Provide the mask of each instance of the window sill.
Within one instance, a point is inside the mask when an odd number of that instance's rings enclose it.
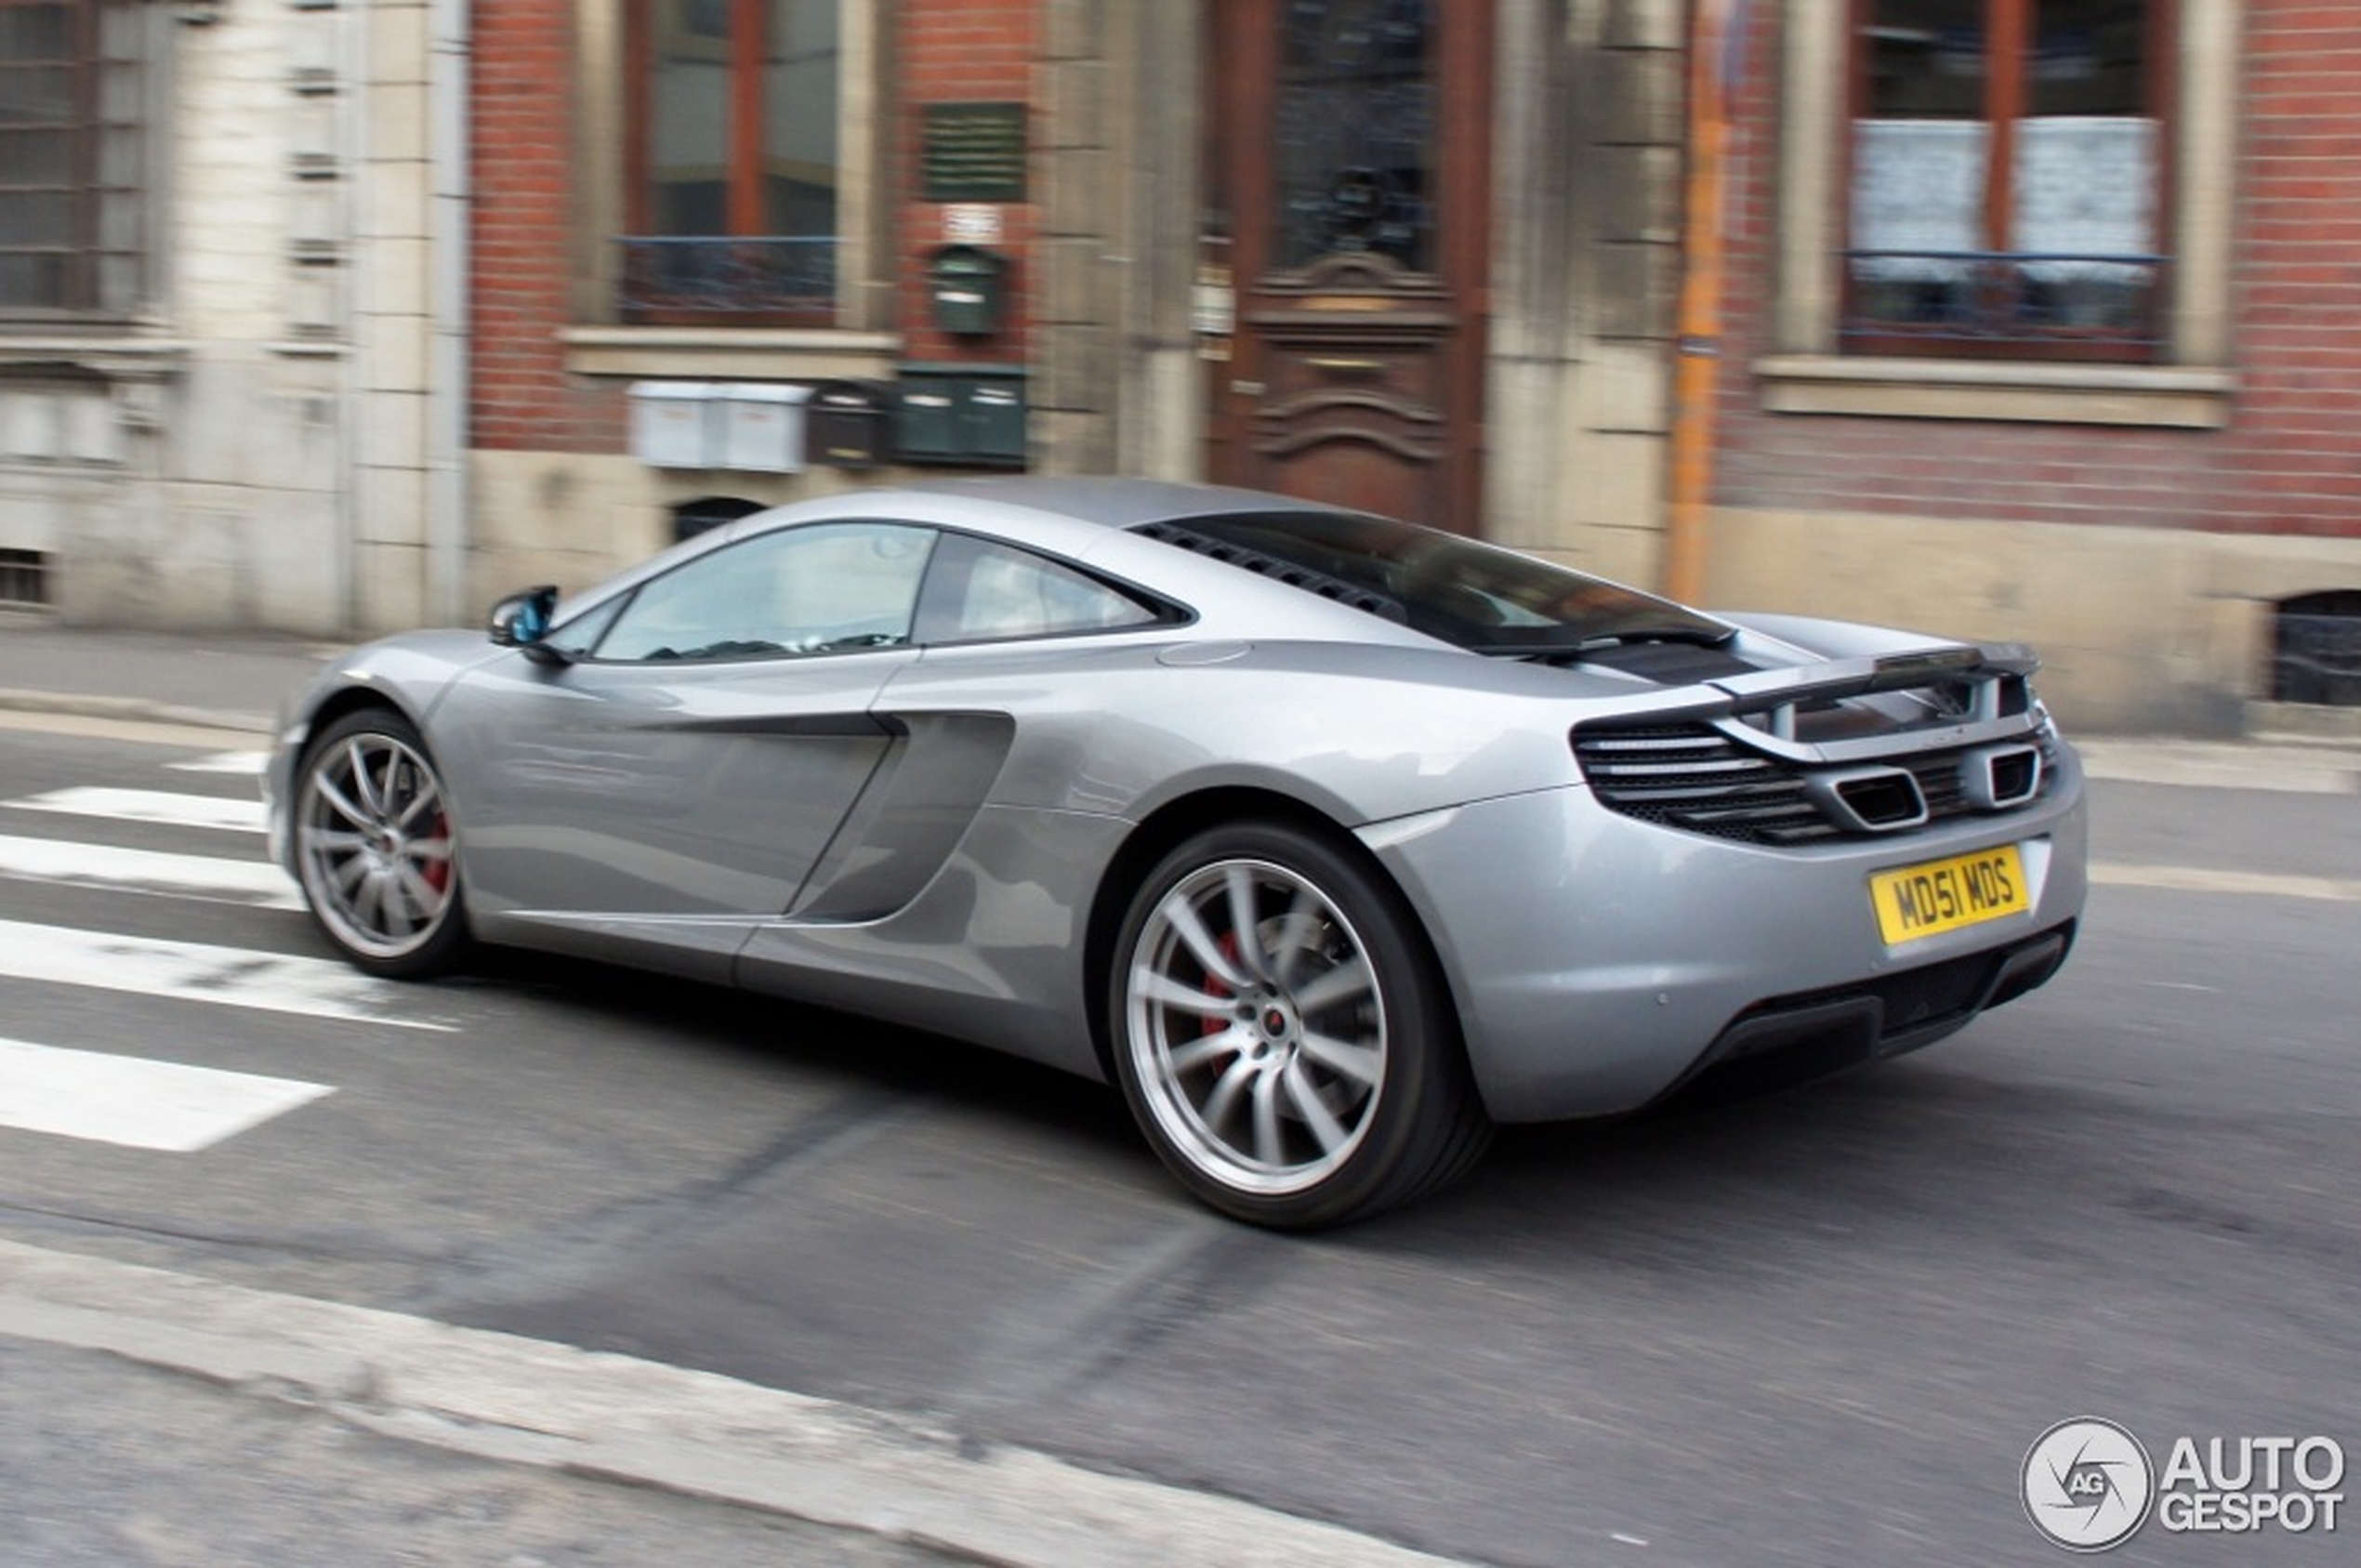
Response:
[[[1754,363],[1761,408],[1775,413],[2214,429],[2227,426],[2236,377],[2226,369],[1789,355],[1761,359]]]
[[[561,331],[568,371],[587,376],[756,380],[890,377],[903,346],[897,334],[819,329],[693,327],[578,327]]]
[[[78,334],[18,334],[0,326],[0,372],[37,373],[63,369],[113,380],[152,380],[178,374],[190,355],[190,345],[182,341]]]

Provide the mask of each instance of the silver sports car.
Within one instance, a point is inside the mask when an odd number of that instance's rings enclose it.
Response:
[[[2027,652],[1793,617],[1709,615],[1522,554],[1405,523],[1263,494],[1116,480],[1014,480],[868,491],[764,511],[699,536],[562,603],[548,587],[503,600],[483,632],[404,634],[336,662],[290,710],[269,776],[273,843],[331,943],[366,971],[408,978],[450,968],[475,940],[608,958],[915,1025],[1118,1083],[1147,1139],[1188,1190],[1240,1219],[1298,1229],[1361,1218],[1432,1190],[1475,1160],[1494,1123],[1620,1113],[1696,1087],[1789,1080],[1919,1048],[2047,981],[2065,956],[2087,890],[2081,772],[2032,691]]]

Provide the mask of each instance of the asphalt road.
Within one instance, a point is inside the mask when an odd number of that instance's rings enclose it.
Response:
[[[124,882],[99,850],[27,851],[21,842],[254,860],[252,831],[52,810],[59,791],[100,787],[250,801],[251,777],[174,768],[207,755],[198,734],[110,737],[0,729],[0,833],[20,857],[1,889],[0,1037],[129,1059],[166,1061],[323,1089],[188,1153],[0,1127],[0,1240],[697,1368],[1313,1519],[1444,1556],[1508,1565],[2064,1562],[2025,1518],[2017,1470],[2044,1428],[2082,1414],[2125,1422],[2162,1457],[2174,1436],[2328,1435],[2361,1456],[2361,1032],[2354,1023],[2361,921],[2361,797],[2097,784],[2098,884],[2081,945],[2060,981],[1919,1057],[1768,1101],[1608,1126],[1509,1130],[1471,1180],[1419,1208],[1336,1236],[1287,1240],[1232,1226],[1188,1205],[1137,1140],[1112,1092],[925,1037],[645,977],[510,957],[459,983],[319,994],[310,1011],[244,1005],[284,979],[254,959],[223,996],[66,980],[83,949],[113,943],[125,972],[154,975],[156,942],[322,957],[302,916],[253,893]],[[2114,1561],[2204,1564],[2349,1561],[2357,1520],[2338,1534],[2141,1535]],[[0,1476],[33,1473],[32,1457],[0,1445]],[[94,1377],[81,1364],[40,1362],[43,1377]],[[43,1505],[74,1517],[72,1485]]]

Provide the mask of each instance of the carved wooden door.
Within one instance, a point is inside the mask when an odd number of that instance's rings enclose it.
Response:
[[[1207,202],[1199,261],[1199,324],[1211,396],[1209,472],[1218,479],[1474,532],[1482,456],[1484,278],[1487,262],[1491,0],[1218,0],[1210,7]]]

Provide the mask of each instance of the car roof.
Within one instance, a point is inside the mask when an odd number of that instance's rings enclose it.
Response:
[[[1115,476],[1023,476],[921,481],[895,487],[904,493],[941,495],[996,503],[1124,531],[1154,521],[1223,514],[1337,510],[1320,503],[1254,490],[1199,483]]]

